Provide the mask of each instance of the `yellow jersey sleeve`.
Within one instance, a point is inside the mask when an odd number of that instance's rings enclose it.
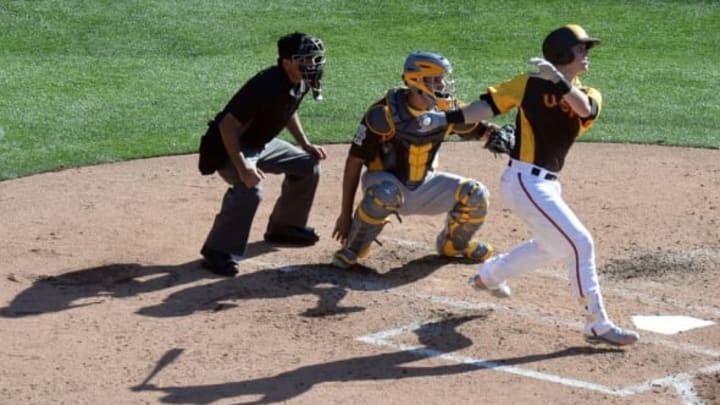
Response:
[[[520,106],[525,91],[528,78],[528,74],[521,74],[510,80],[501,83],[495,86],[491,86],[487,88],[487,93],[492,99],[495,105],[501,114],[505,113],[514,108]]]

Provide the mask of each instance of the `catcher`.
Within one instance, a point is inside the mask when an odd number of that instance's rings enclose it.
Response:
[[[338,268],[349,268],[368,253],[372,242],[376,239],[391,215],[434,215],[447,212],[446,224],[435,240],[438,254],[450,257],[463,257],[480,264],[493,255],[491,244],[472,238],[484,222],[488,205],[488,189],[477,180],[436,170],[440,145],[454,133],[462,138],[482,141],[493,153],[509,153],[514,143],[513,127],[499,127],[482,123],[472,124],[446,125],[422,134],[416,118],[425,111],[447,111],[459,107],[455,98],[451,64],[444,56],[429,52],[414,52],[407,57],[404,66],[403,80],[406,86],[388,90],[383,98],[372,104],[365,114],[355,134],[345,163],[341,211],[332,235],[344,246],[334,254],[332,263]],[[364,165],[367,169],[362,177],[364,195],[353,216],[353,204]]]

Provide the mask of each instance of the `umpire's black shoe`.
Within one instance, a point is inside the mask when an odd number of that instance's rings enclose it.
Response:
[[[265,242],[270,242],[303,246],[310,246],[319,241],[319,237],[314,228],[309,227],[286,226],[274,228],[265,233],[264,238]]]
[[[233,277],[238,274],[237,261],[233,260],[232,256],[229,254],[217,251],[213,249],[203,246],[201,253],[203,257],[202,266],[207,269],[216,274],[227,277]]]

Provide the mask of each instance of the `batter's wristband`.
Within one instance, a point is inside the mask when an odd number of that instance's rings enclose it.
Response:
[[[563,79],[556,83],[556,90],[558,95],[563,96],[570,92],[572,88],[572,85],[567,79]]]
[[[465,123],[465,118],[463,113],[462,110],[458,109],[456,110],[450,111],[445,113],[446,117],[446,121],[450,124]]]

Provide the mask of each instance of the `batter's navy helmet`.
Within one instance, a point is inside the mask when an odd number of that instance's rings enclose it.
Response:
[[[586,44],[587,48],[589,49],[599,44],[600,40],[596,38],[591,38],[581,26],[573,24],[569,24],[549,33],[543,42],[542,47],[543,54],[546,60],[556,65],[565,65],[571,63],[574,57],[571,48],[576,45],[582,43]]]

